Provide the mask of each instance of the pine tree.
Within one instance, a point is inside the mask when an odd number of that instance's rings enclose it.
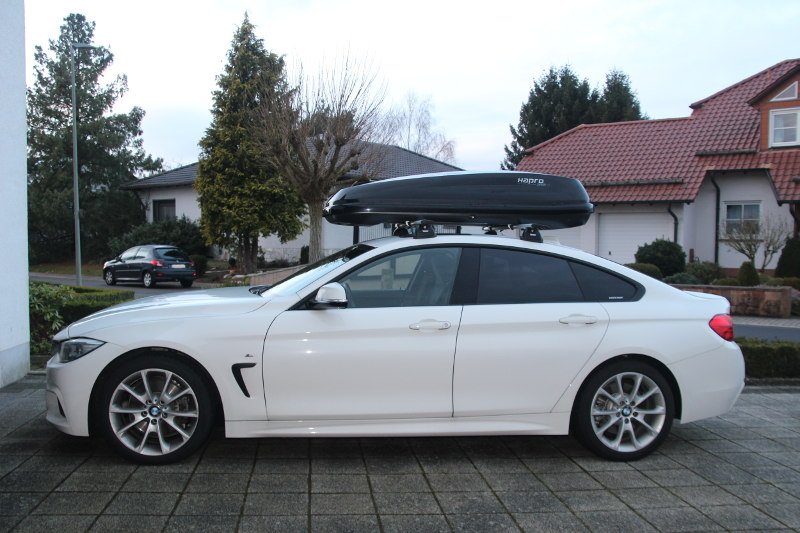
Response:
[[[119,186],[145,173],[161,169],[161,161],[146,154],[142,148],[141,127],[144,111],[138,106],[123,114],[112,114],[114,103],[127,92],[126,76],[119,76],[108,84],[101,84],[100,79],[113,60],[113,54],[105,47],[75,50],[80,208],[81,212],[82,254],[87,257],[98,258],[108,253],[109,240],[144,222],[144,208],[131,192],[119,190]],[[31,262],[70,259],[74,248],[72,154],[72,115],[70,57],[72,43],[92,44],[95,24],[79,14],[70,14],[65,18],[58,39],[49,41],[48,53],[40,45],[35,48],[34,85],[27,90],[29,239]]]
[[[300,218],[304,212],[304,206],[296,194],[271,166],[265,165],[260,146],[254,141],[250,132],[254,109],[263,97],[264,83],[271,85],[271,90],[281,91],[286,85],[283,58],[266,51],[262,40],[256,37],[253,26],[246,14],[244,20],[235,33],[224,71],[218,78],[218,89],[213,93],[212,123],[200,141],[201,153],[195,185],[201,208],[201,226],[208,242],[235,249],[240,266],[247,272],[255,271],[258,252],[259,235],[277,234],[283,242],[295,237],[304,229]]]
[[[581,124],[590,124],[600,122],[614,122],[622,120],[635,120],[643,118],[638,103],[631,89],[628,77],[620,71],[612,70],[606,75],[606,83],[602,94],[591,89],[586,79],[581,81],[567,64],[558,69],[552,67],[535,82],[527,100],[521,107],[518,127],[510,126],[512,140],[509,146],[504,147],[506,158],[500,167],[506,170],[513,170],[522,158],[526,149],[550,139]]]

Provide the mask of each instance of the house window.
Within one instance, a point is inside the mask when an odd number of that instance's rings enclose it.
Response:
[[[796,81],[782,91],[771,100],[773,102],[793,100],[798,98],[798,82]]]
[[[173,219],[176,219],[175,199],[169,200],[153,200],[153,221],[156,222]]]
[[[726,205],[726,219],[725,228],[728,235],[735,233],[754,233],[758,232],[760,216],[760,205],[756,203],[732,203]]]
[[[770,111],[770,147],[792,146],[800,144],[800,137],[798,134],[798,126],[800,123],[800,108],[793,108],[789,109],[778,109]]]

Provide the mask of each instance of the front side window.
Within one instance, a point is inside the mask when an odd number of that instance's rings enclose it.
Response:
[[[770,147],[792,146],[800,144],[800,137],[798,129],[800,122],[800,108],[795,108],[791,109],[782,109],[770,111]]]
[[[460,257],[460,248],[426,248],[394,254],[376,260],[346,276],[340,282],[348,292],[348,308],[402,307],[417,306],[436,306],[449,305]]]
[[[726,206],[725,234],[729,235],[733,235],[745,233],[757,233],[759,229],[760,207],[758,203],[733,203]]]
[[[477,304],[509,304],[583,301],[583,296],[568,261],[562,258],[541,254],[522,251],[487,248],[481,251]]]
[[[135,247],[130,249],[129,249],[122,253],[121,256],[121,260],[126,261],[132,260],[136,255],[136,253],[139,249],[139,247]]]
[[[176,219],[176,214],[175,199],[169,200],[153,200],[153,221],[156,222]]]

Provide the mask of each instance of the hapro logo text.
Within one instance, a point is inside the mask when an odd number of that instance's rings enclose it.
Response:
[[[536,178],[520,177],[517,179],[517,183],[527,184],[532,185],[544,185],[546,181],[542,178]]]

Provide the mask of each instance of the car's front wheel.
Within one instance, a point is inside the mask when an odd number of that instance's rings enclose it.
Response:
[[[116,279],[112,270],[109,267],[104,273],[104,280],[107,285],[111,286],[116,284]]]
[[[648,364],[633,360],[621,360],[601,369],[591,376],[582,389],[576,401],[573,419],[576,437],[588,448],[602,457],[614,460],[635,460],[647,455],[657,448],[669,433],[674,416],[674,397],[671,387],[660,371]]]
[[[213,413],[208,387],[198,373],[191,367],[177,360],[150,356],[142,356],[127,362],[114,369],[104,380],[95,413],[102,418],[101,428],[111,446],[120,454],[130,460],[144,464],[164,464],[184,458],[198,449],[206,440],[212,427]]]
[[[143,273],[142,280],[143,284],[145,288],[151,288],[155,287],[156,282],[151,271],[146,271]]]

